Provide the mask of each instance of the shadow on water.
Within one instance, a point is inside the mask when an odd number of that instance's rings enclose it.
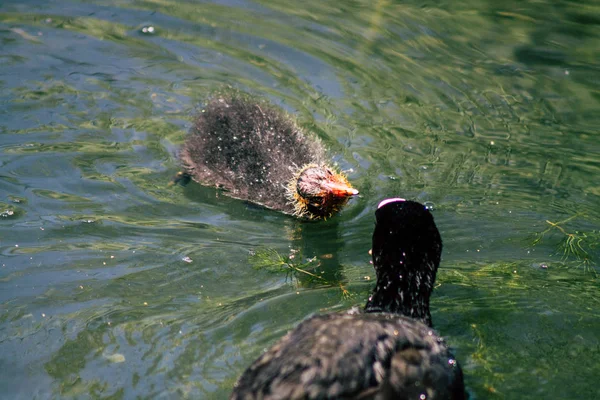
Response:
[[[339,224],[337,218],[333,218],[323,223],[307,222],[298,224],[298,233],[294,241],[300,249],[304,257],[314,259],[317,265],[313,272],[321,278],[313,282],[318,284],[321,279],[328,285],[335,286],[344,281],[341,252],[344,246],[339,231],[345,227]],[[302,282],[304,277],[301,274],[297,276]]]
[[[277,250],[269,249],[261,245],[257,247],[258,251],[272,250],[270,254],[266,254],[260,262],[262,268],[269,269],[298,283],[301,287],[328,286],[338,286],[344,279],[340,257],[344,244],[338,231],[344,227],[339,224],[339,216],[323,221],[305,221],[267,209],[259,205],[230,198],[221,189],[206,187],[192,182],[183,187],[175,187],[174,190],[182,190],[186,198],[205,207],[227,213],[228,219],[250,223],[262,223],[267,220],[278,226],[282,239],[288,242],[287,251],[282,251],[280,255]],[[277,261],[286,263],[281,268],[277,268]],[[253,263],[251,256],[249,262]]]

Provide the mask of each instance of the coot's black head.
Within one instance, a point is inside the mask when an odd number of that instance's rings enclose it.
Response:
[[[384,200],[380,203],[376,212],[376,224],[372,241],[372,251],[373,263],[377,276],[377,285],[365,309],[370,312],[381,311],[398,313],[422,320],[431,325],[431,319],[429,311],[429,298],[434,286],[436,273],[440,262],[442,243],[440,235],[430,211],[423,205],[417,202],[396,198]]]
[[[376,224],[373,236],[372,250],[375,269],[411,269],[427,274],[431,270],[427,266],[439,264],[442,246],[441,238],[431,213],[425,206],[417,202],[396,198],[383,200],[376,211]]]
[[[352,187],[344,175],[324,165],[307,165],[301,169],[290,183],[288,189],[291,201],[294,205],[296,215],[312,219],[327,218],[340,210],[347,202],[350,197],[360,193]]]

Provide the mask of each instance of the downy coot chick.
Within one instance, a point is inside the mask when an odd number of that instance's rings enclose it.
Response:
[[[389,199],[379,203],[372,245],[373,264],[377,275],[377,284],[365,307],[364,313],[336,313],[311,317],[302,323],[261,356],[245,371],[236,384],[231,399],[238,400],[263,399],[368,399],[461,400],[465,398],[462,371],[441,337],[432,330],[429,303],[442,250],[441,238],[429,211],[421,204],[401,199]]]
[[[204,185],[213,185],[227,190],[228,196],[249,201],[302,218],[313,219],[327,218],[341,209],[351,196],[358,194],[343,175],[325,163],[325,152],[321,143],[317,138],[307,138],[289,116],[265,102],[260,102],[240,93],[232,93],[211,98],[198,116],[180,152],[180,156],[185,172],[178,174],[176,180],[185,181],[191,178]]]

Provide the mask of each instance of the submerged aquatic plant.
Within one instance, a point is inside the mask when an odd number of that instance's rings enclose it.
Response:
[[[342,282],[333,282],[314,272],[316,268],[322,265],[316,256],[300,262],[302,258],[297,250],[292,249],[289,255],[285,256],[273,249],[269,248],[260,248],[251,252],[250,261],[254,268],[268,271],[274,273],[285,273],[287,277],[291,275],[297,282],[315,283],[330,287],[339,286],[344,298],[352,297]]]
[[[502,395],[496,388],[496,384],[503,382],[505,378],[504,374],[495,370],[493,365],[497,363],[494,355],[485,343],[484,334],[477,324],[471,324],[471,328],[474,336],[473,340],[475,344],[475,349],[471,356],[473,362],[488,372],[488,377],[483,385],[484,387],[490,395]]]
[[[545,235],[551,231],[558,231],[564,236],[558,245],[557,252],[561,254],[562,260],[566,261],[569,257],[573,257],[581,263],[579,265],[583,266],[584,270],[592,272],[596,275],[598,275],[593,265],[594,260],[590,253],[595,246],[600,242],[600,232],[596,231],[584,232],[576,230],[570,233],[562,226],[573,220],[584,215],[583,213],[578,213],[558,222],[546,221],[550,226],[543,231],[537,234],[532,246],[539,244],[543,239]]]

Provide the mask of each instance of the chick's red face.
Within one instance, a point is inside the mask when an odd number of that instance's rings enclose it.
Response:
[[[352,188],[345,176],[324,165],[309,165],[304,167],[294,179],[288,184],[288,195],[291,203],[294,207],[294,215],[311,219],[326,219],[341,210],[351,196],[358,194],[358,190]]]

